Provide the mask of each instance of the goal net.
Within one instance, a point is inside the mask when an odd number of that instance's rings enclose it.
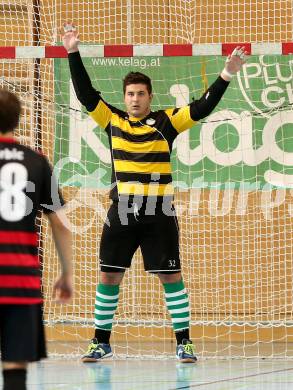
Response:
[[[292,0],[241,1],[131,0],[112,1],[11,0],[1,2],[0,85],[18,94],[23,101],[24,113],[17,136],[21,142],[43,151],[52,163],[67,203],[67,223],[74,236],[74,274],[75,294],[71,304],[60,307],[51,298],[52,286],[59,272],[58,260],[46,219],[40,219],[40,256],[43,267],[44,310],[50,349],[53,353],[82,354],[89,339],[93,337],[95,292],[99,277],[98,256],[101,231],[109,204],[108,194],[110,186],[110,152],[106,135],[87,115],[75,96],[71,82],[66,55],[61,45],[60,30],[64,21],[73,20],[80,32],[82,58],[95,87],[109,103],[123,110],[122,78],[131,70],[143,71],[152,78],[154,91],[153,110],[183,105],[199,97],[215,79],[224,66],[226,55],[232,52],[237,43],[245,44],[250,56],[242,71],[235,77],[217,108],[210,116],[177,138],[172,153],[173,180],[176,187],[175,202],[179,221],[182,269],[191,304],[191,336],[200,357],[293,357],[293,351],[293,293],[293,158],[292,23]],[[116,356],[162,357],[174,355],[174,338],[170,318],[165,307],[162,288],[155,276],[145,274],[139,251],[123,281],[111,340]]]

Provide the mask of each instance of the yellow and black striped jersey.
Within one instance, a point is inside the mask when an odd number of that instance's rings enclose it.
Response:
[[[117,188],[118,194],[124,196],[130,195],[145,196],[172,196],[173,192],[171,168],[170,156],[172,149],[172,144],[177,135],[182,131],[191,127],[194,123],[190,116],[190,112],[189,107],[184,107],[180,109],[170,109],[152,112],[144,118],[139,119],[129,117],[127,113],[114,108],[109,105],[101,99],[93,111],[88,114],[108,133],[111,149],[114,178]]]
[[[82,63],[79,53],[69,54],[69,62],[72,80],[77,97],[87,109],[90,115],[108,134],[112,160],[112,182],[113,186],[110,195],[113,200],[128,199],[133,196],[152,197],[173,197],[173,188],[170,156],[173,142],[179,133],[192,127],[196,122],[209,114],[217,104],[225,91],[229,83],[219,77],[199,100],[192,102],[188,105],[181,108],[173,108],[152,112],[143,118],[131,118],[127,113],[112,106],[102,99],[99,92],[92,87],[89,77]]]

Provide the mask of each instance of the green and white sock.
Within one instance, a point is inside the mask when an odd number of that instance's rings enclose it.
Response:
[[[111,331],[113,323],[113,318],[118,305],[119,291],[119,285],[107,285],[100,283],[97,287],[95,305],[95,328]]]
[[[183,329],[188,329],[190,320],[190,312],[189,301],[187,293],[184,284],[183,280],[175,283],[164,283],[163,285],[165,292],[165,296],[167,308],[171,316],[172,323],[174,331],[177,332]]]

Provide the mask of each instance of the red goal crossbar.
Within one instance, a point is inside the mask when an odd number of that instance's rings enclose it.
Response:
[[[132,57],[161,56],[192,56],[213,55],[226,56],[230,54],[236,46],[244,46],[249,55],[286,55],[293,54],[293,42],[285,43],[237,43],[203,44],[167,44],[145,45],[80,45],[80,52],[83,57]],[[63,46],[2,46],[0,49],[0,58],[4,59],[37,58],[67,58],[67,53]]]

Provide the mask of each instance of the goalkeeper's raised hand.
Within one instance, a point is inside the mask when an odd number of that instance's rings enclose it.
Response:
[[[227,81],[231,81],[232,77],[241,69],[243,65],[246,61],[246,55],[248,54],[245,50],[245,49],[244,45],[243,47],[237,46],[232,53],[227,57],[224,69],[221,73],[221,77],[225,80]]]
[[[75,26],[71,22],[67,22],[66,24],[65,22],[63,26],[64,30],[64,34],[62,38],[64,47],[68,53],[73,53],[78,51],[79,39],[79,35],[76,30]]]

